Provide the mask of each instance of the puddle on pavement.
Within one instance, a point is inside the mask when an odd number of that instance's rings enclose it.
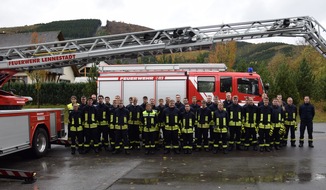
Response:
[[[234,175],[227,175],[229,176],[221,175],[213,175],[210,173],[190,174],[170,173],[169,176],[160,176],[157,178],[122,178],[118,180],[118,184],[141,185],[156,185],[162,183],[169,183],[173,182],[186,183],[197,183],[197,184],[201,182],[206,183],[214,183],[237,184],[247,184],[279,182],[280,183],[300,182],[301,183],[309,182],[313,181],[326,180],[326,174],[316,174],[312,175],[311,173],[303,173],[299,174],[293,173],[281,173],[273,175],[259,176],[248,176],[246,177]]]

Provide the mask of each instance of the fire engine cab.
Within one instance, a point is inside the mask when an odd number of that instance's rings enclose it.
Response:
[[[225,64],[211,64],[163,64],[133,65],[111,65],[101,67],[101,71],[98,80],[98,94],[111,97],[118,95],[128,104],[129,97],[136,97],[140,100],[144,96],[155,99],[157,104],[158,99],[169,97],[173,99],[177,94],[190,100],[194,95],[200,100],[206,99],[208,95],[217,96],[222,100],[225,98],[227,92],[231,92],[232,95],[238,95],[240,101],[244,101],[246,97],[253,97],[255,102],[261,101],[261,96],[264,91],[264,86],[259,75],[252,72],[226,72],[227,68]]]

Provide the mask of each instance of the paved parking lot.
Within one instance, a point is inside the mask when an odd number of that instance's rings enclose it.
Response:
[[[0,168],[7,168],[36,171],[37,182],[30,184],[24,184],[23,181],[11,179],[0,179],[0,189],[13,189],[17,190],[24,189],[88,189],[152,189],[203,189],[207,190],[212,189],[295,189],[325,189],[326,181],[326,163],[325,159],[326,151],[326,123],[322,123],[314,125],[314,140],[315,148],[308,148],[307,142],[303,148],[286,147],[281,150],[268,153],[252,151],[235,151],[225,155],[221,153],[215,154],[208,152],[195,152],[191,155],[175,154],[164,155],[162,150],[154,155],[145,156],[143,150],[139,151],[135,150],[129,155],[122,154],[116,155],[106,152],[102,152],[97,155],[93,152],[86,155],[70,155],[70,149],[62,146],[54,146],[47,156],[39,159],[24,158],[24,154],[17,154],[0,158]]]

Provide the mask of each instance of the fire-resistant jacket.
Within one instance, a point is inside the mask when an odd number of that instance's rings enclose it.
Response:
[[[258,111],[259,115],[258,113],[259,118],[258,123],[259,121],[259,128],[264,129],[271,129],[272,127],[271,122],[273,110],[271,106],[267,106],[263,105],[259,107],[259,113]]]
[[[196,120],[195,114],[191,111],[189,110],[188,112],[186,111],[182,113],[180,117],[181,129],[181,133],[192,133],[194,132],[194,128]]]
[[[284,123],[286,125],[290,125],[292,126],[296,125],[297,110],[296,106],[292,104],[293,105],[285,105]]]
[[[97,119],[97,115],[98,113],[96,107],[92,105],[91,106],[87,105],[83,110],[82,114],[83,116],[84,128],[96,128],[98,123]]]
[[[106,104],[102,103],[102,104],[99,103],[96,108],[97,108],[98,112],[98,118],[97,118],[99,126],[100,125],[108,125],[108,122],[110,118],[110,112],[109,108]]]
[[[141,121],[143,126],[142,129],[143,127],[143,132],[153,132],[157,130],[156,128],[157,124],[157,114],[155,110],[147,111],[146,109],[144,112],[143,110],[141,117]]]
[[[144,110],[141,106],[137,105],[131,105],[128,107],[129,113],[129,119],[128,123],[131,124],[136,125],[140,125],[141,121],[140,122],[141,118],[141,115]]]
[[[284,114],[281,106],[277,106],[273,105],[272,108],[273,112],[272,110],[272,115],[271,122],[273,127],[276,128],[282,127],[284,122]]]
[[[173,108],[167,107],[169,108],[164,109],[163,114],[164,119],[165,117],[165,130],[179,130],[179,109],[175,107]]]
[[[158,127],[164,127],[164,123],[165,119],[163,113],[163,112],[166,107],[163,105],[162,106],[158,105],[155,109],[157,110],[157,118],[158,116],[157,121],[158,119],[157,123],[158,121]]]
[[[227,107],[227,111],[229,116],[229,126],[236,126],[241,127],[242,125],[242,120],[243,112],[242,114],[243,110],[242,107],[238,104],[236,104],[232,103],[231,105]]]
[[[212,115],[211,110],[207,107],[203,108],[200,108],[197,113],[197,124],[198,128],[209,128],[210,123],[212,119]]]
[[[258,107],[255,105],[249,105],[249,104],[243,107],[243,118],[244,122],[243,122],[245,127],[255,128],[256,127],[258,116],[257,118]]]
[[[124,107],[120,108],[116,108],[115,113],[115,121],[114,119],[115,125],[115,129],[118,130],[126,130],[128,129],[128,125],[129,111]]]
[[[74,110],[69,113],[69,125],[70,131],[83,131],[82,114],[83,113],[79,110],[75,111]]]
[[[228,129],[228,125],[229,119],[228,113],[224,110],[216,110],[214,113],[213,117],[214,125],[214,130],[212,130],[216,133],[227,133]]]

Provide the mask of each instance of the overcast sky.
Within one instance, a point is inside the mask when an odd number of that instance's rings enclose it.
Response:
[[[127,23],[140,25],[156,29],[160,29],[187,26],[197,27],[200,26],[239,22],[302,16],[312,16],[322,24],[326,28],[326,0],[159,0],[161,1],[153,0],[1,0],[0,13],[0,27],[6,27],[30,25],[40,23],[47,23],[53,21],[79,19],[100,19],[105,26],[106,20],[115,21],[121,21]],[[296,39],[292,39],[292,43]]]

